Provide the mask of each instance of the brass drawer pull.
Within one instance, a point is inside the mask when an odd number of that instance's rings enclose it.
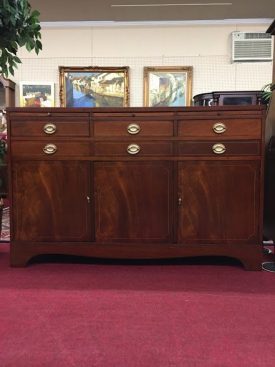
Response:
[[[54,144],[47,144],[43,149],[44,153],[47,154],[54,154],[57,150],[57,146]]]
[[[221,154],[225,153],[226,149],[225,145],[220,143],[216,144],[215,143],[212,147],[213,152],[216,154]]]
[[[218,122],[219,123],[215,123],[213,126],[213,130],[216,134],[220,134],[224,133],[227,129],[226,125],[224,123]]]
[[[54,134],[56,132],[57,128],[55,124],[51,123],[48,123],[44,125],[43,129],[46,134]]]
[[[141,131],[141,127],[137,124],[131,123],[133,124],[129,124],[127,128],[128,133],[133,135],[137,134]]]
[[[128,144],[127,151],[128,153],[134,155],[139,153],[141,149],[139,145],[137,144],[130,144],[129,146]]]

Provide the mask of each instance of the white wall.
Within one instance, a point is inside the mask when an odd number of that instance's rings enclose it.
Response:
[[[22,61],[13,79],[17,84],[16,102],[19,106],[19,81],[54,82],[55,86],[56,106],[59,106],[59,79],[58,66],[130,66],[130,106],[143,106],[143,66],[193,66],[193,90],[192,95],[205,92],[224,90],[260,90],[264,84],[269,83],[272,78],[272,62],[231,63],[231,32],[235,31],[258,32],[265,32],[268,27],[268,24],[261,24],[231,25],[226,25],[136,26],[69,28],[42,28],[42,35],[43,50],[38,56],[33,52],[29,53],[24,49],[20,49],[19,56]]]

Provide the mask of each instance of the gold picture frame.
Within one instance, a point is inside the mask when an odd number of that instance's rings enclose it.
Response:
[[[19,85],[19,101],[20,107],[54,107],[55,103],[54,92],[54,82],[42,82],[22,81]]]
[[[191,105],[192,97],[192,86],[193,66],[161,66],[159,67],[144,67],[144,106],[149,107],[167,106],[170,107],[182,107]]]
[[[125,107],[129,106],[129,66],[119,67],[77,67],[59,66],[60,96],[60,103],[61,107]]]

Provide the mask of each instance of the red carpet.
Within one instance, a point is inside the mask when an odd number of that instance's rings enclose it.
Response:
[[[275,274],[266,272],[247,272],[238,263],[228,262],[218,266],[214,261],[190,262],[186,261],[154,265],[94,262],[80,259],[62,258],[34,262],[26,268],[9,268],[8,263],[8,244],[0,244],[0,367],[7,367],[247,367],[271,367],[275,366]]]

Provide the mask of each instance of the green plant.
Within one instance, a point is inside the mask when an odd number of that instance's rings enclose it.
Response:
[[[269,84],[264,85],[261,90],[262,92],[262,99],[264,103],[269,103],[272,93],[272,92],[275,88],[275,84],[271,83],[267,83]]]
[[[14,70],[21,61],[17,54],[19,47],[25,47],[29,52],[34,49],[37,55],[41,49],[42,50],[40,26],[39,17],[40,13],[36,10],[32,11],[31,6],[27,0],[0,0],[0,71],[6,78],[10,74],[14,75]]]

